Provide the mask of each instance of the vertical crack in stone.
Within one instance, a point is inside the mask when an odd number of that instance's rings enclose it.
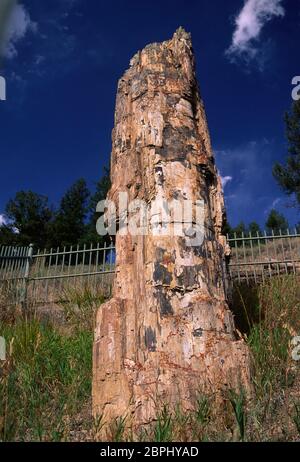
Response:
[[[129,200],[141,199],[149,203],[159,197],[184,201],[204,200],[204,243],[194,247],[188,246],[184,237],[170,236],[123,236],[118,232],[116,237],[117,269],[112,299],[100,307],[97,315],[93,365],[93,411],[95,415],[104,413],[106,422],[121,415],[131,415],[135,427],[150,422],[155,418],[155,404],[166,399],[172,406],[179,402],[183,408],[190,409],[199,389],[218,391],[228,388],[249,387],[249,353],[245,344],[236,333],[232,314],[227,305],[227,272],[225,257],[228,250],[225,237],[221,235],[224,215],[224,203],[221,182],[215,166],[203,103],[199,93],[190,35],[180,28],[169,41],[149,45],[133,57],[130,67],[119,82],[116,102],[115,125],[112,138],[111,173],[112,186],[108,198],[118,203],[118,192],[128,191]]]

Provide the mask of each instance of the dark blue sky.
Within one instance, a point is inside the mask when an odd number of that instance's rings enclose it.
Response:
[[[165,0],[146,2],[136,1],[64,0],[24,0],[19,2],[23,13],[16,18],[1,73],[7,79],[7,102],[0,101],[0,215],[4,210],[6,202],[20,189],[30,189],[48,196],[51,202],[56,204],[66,189],[79,177],[85,177],[91,187],[99,178],[110,156],[114,108],[117,83],[135,52],[149,43],[169,39],[180,24],[191,32],[196,56],[199,82],[206,108],[213,146],[222,176],[227,178],[225,193],[230,222],[234,225],[243,219],[246,223],[254,219],[263,225],[272,206],[285,213],[292,225],[299,221],[296,211],[286,207],[288,201],[281,193],[272,177],[271,169],[275,160],[283,160],[286,153],[283,114],[291,105],[292,78],[300,74],[299,53],[300,15],[299,0],[269,0],[277,5],[277,14],[261,17],[261,30],[259,35],[247,44],[241,56],[236,49],[226,55],[236,29],[235,19],[243,8],[244,0]]]

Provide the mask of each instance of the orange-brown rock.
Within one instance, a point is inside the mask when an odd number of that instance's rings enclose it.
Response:
[[[226,303],[227,271],[225,262],[226,240],[221,234],[224,211],[222,187],[214,162],[203,103],[198,90],[190,35],[180,28],[169,41],[150,45],[133,57],[130,68],[119,81],[117,97],[111,163],[111,187],[109,198],[118,202],[118,192],[127,191],[130,200],[137,198],[145,200],[148,204],[158,196],[166,199],[203,200],[205,205],[204,224],[204,242],[197,246],[187,246],[184,238],[179,236],[123,236],[118,232],[116,238],[116,274],[112,299],[100,307],[97,315],[93,359],[93,411],[95,415],[104,414],[104,421],[127,414],[136,426],[153,421],[159,403],[181,404],[184,409],[192,409],[198,390],[212,391],[249,386],[249,356],[247,346],[236,334],[233,316]]]

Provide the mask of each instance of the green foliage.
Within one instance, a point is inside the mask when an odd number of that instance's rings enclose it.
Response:
[[[289,358],[288,353],[289,349],[290,335],[286,329],[278,326],[271,331],[266,328],[263,326],[254,326],[249,337],[249,342],[255,361],[255,384],[259,397],[268,396],[271,394],[275,387],[285,385],[286,372]]]
[[[294,102],[290,113],[286,113],[285,118],[286,130],[286,134],[288,142],[288,154],[285,165],[277,163],[274,165],[273,174],[279,185],[286,194],[290,196],[294,195],[299,206],[300,204],[300,99],[299,101]]]
[[[256,288],[256,295],[253,287],[251,294],[247,299],[246,290],[240,291],[240,294],[243,298],[244,308],[247,312],[247,316],[250,321],[250,330],[247,329],[248,335],[248,342],[253,355],[255,369],[254,380],[257,396],[261,398],[269,396],[277,389],[288,386],[292,378],[287,372],[290,359],[289,351],[290,343],[294,330],[298,331],[300,327],[299,313],[300,307],[300,288],[298,276],[289,276],[275,277]]]
[[[88,210],[88,199],[90,194],[84,179],[78,179],[65,194],[62,199],[51,230],[51,247],[62,246],[71,246],[83,239],[85,231],[85,222]]]
[[[257,236],[257,232],[260,236],[262,233],[260,226],[255,221],[251,222],[247,227],[243,221],[239,223],[236,227],[231,227],[227,220],[224,225],[222,231],[224,235],[228,235],[231,239],[232,238],[236,235],[238,238],[243,236],[241,235],[248,236],[250,232],[252,236]]]
[[[184,411],[179,403],[175,406],[174,419],[174,427],[175,433],[179,433],[178,434],[183,436],[185,429],[188,429],[193,416],[191,414]],[[186,435],[184,435],[186,440],[188,440],[188,431]]]
[[[280,233],[281,231],[283,234],[287,232],[289,225],[286,219],[283,214],[281,214],[274,209],[272,209],[270,213],[266,222],[266,227],[269,232],[274,232],[275,235]]]
[[[97,204],[101,201],[106,199],[108,193],[111,186],[110,173],[109,169],[104,168],[104,173],[102,177],[96,184],[96,189],[94,194],[90,197],[89,204],[88,208],[89,208],[90,217],[89,222],[86,227],[86,230],[84,238],[81,242],[88,243],[93,243],[98,242],[102,245],[104,245],[105,237],[97,235],[96,224],[100,214],[96,212]]]
[[[232,237],[233,235],[233,230],[230,224],[227,219],[226,219],[224,223],[223,224],[222,233],[225,237],[226,236]]]
[[[195,414],[196,421],[201,425],[207,425],[210,419],[210,410],[211,412],[210,406],[210,402],[207,396],[200,395],[197,399]]]
[[[70,335],[64,335],[57,329],[49,325],[41,325],[38,321],[34,320],[20,320],[14,325],[0,325],[0,332],[10,346],[7,360],[2,367],[0,378],[0,440],[5,441],[24,440],[47,441],[64,439],[67,430],[66,421],[66,416],[75,414],[80,411],[81,403],[89,397],[91,390],[92,332],[84,330],[77,331]]]
[[[96,189],[95,193],[91,196],[90,200],[89,207],[91,213],[95,213],[98,202],[99,202],[106,199],[108,193],[111,186],[110,174],[110,170],[108,168],[104,168],[104,173],[102,177],[96,184]]]
[[[243,390],[240,391],[238,395],[234,390],[230,390],[229,395],[229,400],[232,406],[238,427],[240,435],[240,439],[244,442],[245,436],[246,420],[245,405],[246,403],[245,394]]]
[[[110,440],[114,442],[120,442],[124,441],[125,437],[126,421],[126,415],[125,417],[121,417],[115,418],[110,426]]]
[[[19,231],[16,237],[18,244],[23,245],[28,245],[31,243],[40,248],[47,241],[49,228],[47,228],[53,216],[53,213],[48,204],[48,198],[30,191],[21,191],[16,194],[15,198],[9,201],[6,207],[6,215],[11,223],[10,228],[11,232],[13,227]]]
[[[260,226],[254,221],[250,223],[248,229],[248,233],[251,233],[252,237],[253,236],[261,235],[262,233]]]
[[[15,233],[12,225],[8,225],[4,224],[0,226],[0,245],[17,245],[19,240],[19,235]]]
[[[257,236],[257,232],[261,235],[262,232],[260,226],[254,221],[247,225],[242,221],[235,227],[231,227],[227,220],[224,225],[222,231],[224,235],[228,235],[231,239],[232,238],[236,235],[237,238],[242,237],[242,235],[247,236],[248,236],[250,232],[252,236]]]
[[[168,408],[168,406],[164,405],[162,410],[158,413],[157,420],[154,431],[154,438],[155,442],[170,442],[172,437],[173,425],[172,415]]]
[[[240,222],[234,229],[233,227],[233,233],[236,234],[237,237],[242,237],[243,233],[245,236],[247,233],[247,228],[244,222]]]
[[[298,276],[275,277],[255,288],[247,295],[247,287],[239,288],[238,297],[243,299],[243,308],[237,308],[245,311],[247,334],[245,338],[251,350],[253,363],[252,376],[254,388],[250,401],[244,391],[230,391],[222,405],[213,395],[199,394],[195,404],[188,412],[180,403],[174,408],[167,404],[159,409],[155,424],[142,429],[139,439],[145,441],[165,442],[176,441],[225,441],[240,440],[257,441],[284,438],[288,440],[296,439],[300,426],[300,406],[295,400],[298,368],[291,359],[291,339],[300,329],[300,288]],[[24,440],[29,441],[65,441],[74,438],[70,427],[82,409],[84,403],[90,403],[92,368],[92,325],[87,318],[91,318],[95,307],[100,301],[95,294],[82,290],[70,294],[70,302],[74,307],[73,319],[69,318],[65,327],[42,324],[35,319],[27,320],[0,321],[0,334],[7,339],[7,359],[0,367],[0,439],[4,441]],[[93,440],[105,432],[112,441],[127,441],[138,437],[130,435],[130,419],[122,416],[110,422],[105,422],[103,416],[90,421]]]
[[[83,244],[99,243],[104,244],[105,238],[98,235],[96,229],[96,222],[99,216],[96,212],[96,206],[98,202],[106,198],[110,185],[109,169],[104,169],[104,174],[96,185],[95,192],[91,194],[84,179],[79,179],[65,193],[60,202],[58,211],[48,205],[48,198],[31,191],[21,191],[16,194],[15,198],[9,201],[6,207],[6,216],[8,223],[0,226],[0,245],[22,245],[26,246],[32,243],[39,248],[52,248]]]

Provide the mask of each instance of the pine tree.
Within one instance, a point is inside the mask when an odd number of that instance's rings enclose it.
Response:
[[[282,165],[278,163],[275,164],[273,170],[273,175],[282,189],[287,195],[292,196],[294,195],[296,199],[296,203],[300,206],[300,99],[293,104],[291,112],[285,115],[286,132],[288,143],[288,153],[286,164]]]
[[[233,236],[233,230],[230,224],[227,219],[225,219],[222,229],[222,234],[225,236],[229,236],[229,238]]]
[[[84,179],[80,179],[75,182],[65,194],[61,200],[60,207],[56,214],[55,219],[51,228],[51,238],[50,242],[52,247],[61,246],[69,246],[78,244],[84,237],[86,229],[86,219],[88,211],[88,201],[90,194]]]
[[[248,228],[249,234],[250,232],[252,236],[257,236],[257,234],[260,235],[262,234],[260,226],[254,221],[250,223]]]
[[[101,179],[97,182],[96,187],[95,193],[91,197],[89,203],[89,207],[90,217],[89,222],[86,228],[86,233],[84,239],[84,243],[99,243],[101,247],[105,241],[109,242],[108,238],[104,236],[99,236],[96,229],[96,223],[100,215],[96,211],[97,204],[101,201],[106,199],[109,190],[111,186],[110,175],[109,169],[105,167],[104,169],[104,173]]]
[[[49,234],[49,224],[53,216],[53,213],[48,204],[48,199],[46,196],[40,195],[31,191],[21,191],[16,194],[15,198],[9,201],[6,207],[6,215],[10,224],[6,230],[6,236],[11,238],[11,231],[15,230],[14,240],[16,240],[19,245],[28,245],[31,243],[38,247],[45,247]]]
[[[233,229],[233,233],[235,233],[238,238],[242,237],[242,234],[246,235],[247,233],[247,228],[243,221],[242,221],[234,228]]]
[[[266,227],[269,233],[275,232],[274,233],[275,235],[281,233],[279,232],[285,233],[289,227],[289,225],[286,219],[283,214],[281,214],[274,209],[272,209],[270,213],[266,222]]]
[[[18,245],[19,242],[20,244],[19,238],[19,234],[15,232],[12,226],[10,225],[4,224],[0,226],[0,246],[2,245],[6,246],[11,245],[9,246]]]

